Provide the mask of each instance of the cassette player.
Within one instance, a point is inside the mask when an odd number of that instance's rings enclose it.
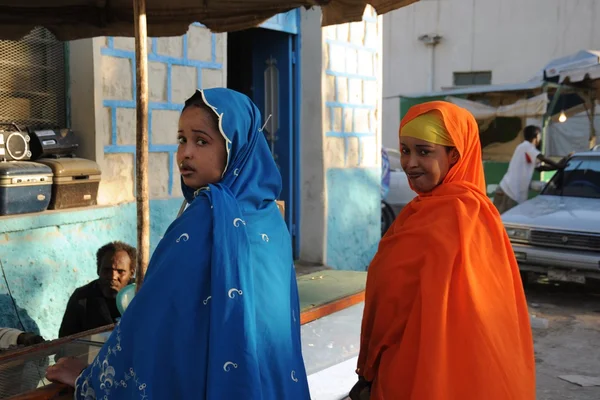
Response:
[[[53,129],[33,130],[29,129],[30,138],[31,159],[36,160],[42,158],[49,158],[72,157],[74,156],[79,144],[72,130],[68,129]]]
[[[30,137],[27,133],[22,131],[16,124],[12,123],[10,124],[0,124],[0,161],[25,161],[30,160],[31,156],[30,145]]]

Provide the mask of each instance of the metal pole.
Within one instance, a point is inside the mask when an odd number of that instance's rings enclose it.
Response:
[[[149,234],[150,230],[149,211],[148,184],[148,100],[147,43],[146,0],[133,0],[134,4],[135,39],[136,61],[136,140],[136,194],[137,216],[137,249],[138,253],[136,279],[136,292],[141,287],[149,260]]]

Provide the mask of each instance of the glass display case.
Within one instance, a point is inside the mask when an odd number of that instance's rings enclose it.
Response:
[[[4,350],[0,354],[0,399],[40,400],[45,399],[73,399],[73,390],[64,386],[50,383],[45,377],[46,369],[62,357],[76,357],[90,364],[112,331],[113,325],[94,330],[29,347]]]

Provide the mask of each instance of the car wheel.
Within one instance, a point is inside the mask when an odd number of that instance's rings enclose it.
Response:
[[[394,212],[390,205],[383,201],[381,203],[381,233],[382,237],[383,237],[394,221],[395,217]]]

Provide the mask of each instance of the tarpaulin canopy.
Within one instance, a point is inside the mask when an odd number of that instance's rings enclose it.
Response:
[[[567,56],[558,58],[551,61],[545,66],[543,72],[546,78],[551,78],[558,77],[564,70],[576,68],[584,68],[600,64],[600,51],[592,50],[582,50],[574,54]]]
[[[479,120],[501,117],[519,117],[524,118],[544,115],[547,112],[548,98],[547,92],[527,99],[521,99],[511,104],[494,107],[478,102],[452,96],[448,96],[446,100],[455,104],[468,110]]]
[[[418,0],[167,0],[146,0],[146,13],[149,36],[179,36],[185,33],[192,22],[200,22],[215,32],[225,32],[245,29],[257,26],[273,16],[300,7],[321,6],[323,11],[322,25],[333,25],[348,22],[360,21],[368,4],[374,7],[378,15],[382,14],[418,1]],[[53,33],[59,40],[70,40],[100,36],[134,36],[134,9],[132,0],[0,0],[0,39],[19,39],[37,26],[43,26]]]

